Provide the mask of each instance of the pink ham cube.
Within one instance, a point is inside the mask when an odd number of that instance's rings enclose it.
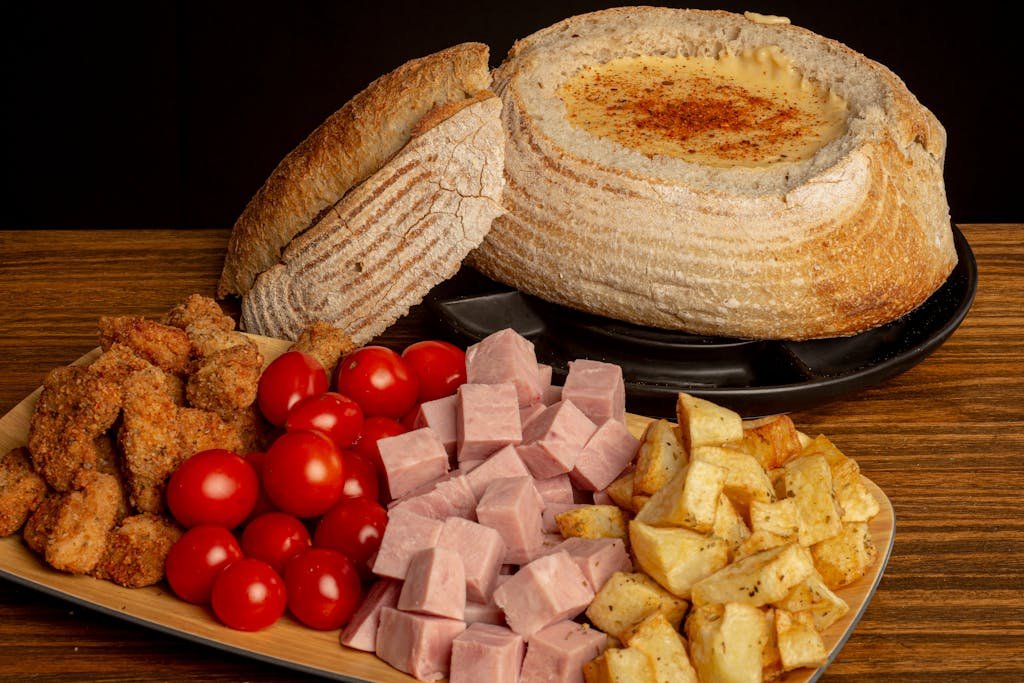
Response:
[[[437,434],[449,455],[454,455],[456,451],[457,436],[456,421],[456,410],[457,396],[453,395],[425,402],[420,405],[414,418],[413,425],[414,429],[429,427]]]
[[[404,579],[412,556],[421,550],[436,546],[442,531],[443,523],[435,519],[431,519],[409,511],[403,510],[399,507],[390,511],[388,515],[388,523],[372,568],[377,575],[396,579]]]
[[[453,641],[450,683],[517,683],[525,649],[525,644],[521,636],[502,626],[478,623],[470,626]]]
[[[595,594],[601,590],[606,582],[616,572],[632,573],[633,565],[622,539],[612,538],[589,539],[583,538],[569,538],[560,543],[555,550],[567,552],[577,564]]]
[[[521,443],[522,432],[515,386],[507,384],[465,384],[459,387],[457,394],[457,452],[459,462],[487,457],[506,445]]]
[[[459,517],[476,521],[475,509],[478,501],[466,476],[456,476],[446,481],[440,482],[434,490],[447,501],[452,511],[451,516]]]
[[[477,344],[470,346],[466,351],[467,381],[472,384],[488,384],[511,383],[516,389],[518,406],[523,407],[540,402],[542,394],[537,362],[533,344],[513,330],[508,328],[492,334]]]
[[[584,678],[582,671],[583,665],[598,656],[604,651],[608,636],[598,630],[570,621],[562,621],[546,628],[533,635],[529,640],[527,652],[521,671],[520,683],[583,683]]]
[[[340,639],[341,644],[351,648],[368,652],[375,652],[380,613],[384,607],[396,607],[401,589],[402,583],[388,579],[380,579],[373,584],[349,622],[341,632]]]
[[[544,479],[570,472],[585,445],[597,428],[571,401],[562,401],[549,407],[541,414],[530,421],[523,435],[523,444],[516,450],[520,457],[537,479]]]
[[[466,584],[465,588],[467,600],[486,603],[490,600],[506,551],[505,543],[500,533],[494,529],[468,520],[457,518],[451,518],[445,521],[438,542],[438,547],[449,549],[457,553],[462,561]]]
[[[471,601],[466,602],[464,621],[468,624],[479,623],[484,623],[505,626],[503,611],[492,602],[484,603]]]
[[[596,424],[601,424],[607,420],[612,419],[623,422],[625,418],[625,391],[621,367],[617,365],[590,360],[582,359],[569,362],[569,371],[562,392],[562,399],[571,401]]]
[[[583,612],[593,599],[595,595],[587,580],[569,554],[562,550],[533,560],[494,591],[494,602],[504,610],[507,622],[512,630],[527,639],[542,629],[557,622],[573,618]]]
[[[635,457],[641,443],[630,433],[623,422],[609,419],[602,423],[588,441],[577,459],[573,470],[569,476],[578,488],[591,491],[599,491],[604,489],[618,477]]]
[[[539,363],[537,367],[538,369],[538,379],[541,391],[542,399],[544,394],[551,385],[553,376],[553,369],[551,365]]]
[[[608,494],[607,489],[596,491],[593,494],[593,504],[598,505],[615,505],[613,498]]]
[[[518,564],[526,562],[543,542],[542,517],[543,501],[535,488],[531,477],[526,476],[493,480],[487,487],[477,506],[477,516],[480,523],[498,531],[502,538],[506,548],[504,562]]]
[[[528,422],[542,413],[543,413],[546,406],[540,402],[520,409],[520,422],[524,429],[525,429]]]
[[[570,503],[574,501],[572,484],[568,475],[559,475],[546,479],[537,479],[534,483],[536,488],[545,502]]]
[[[561,401],[564,387],[553,385],[546,389],[542,397],[542,403],[547,406],[550,406]]]
[[[443,444],[438,436],[430,428],[421,428],[402,434],[381,439],[377,443],[386,474],[389,492],[392,498],[397,498],[421,485],[442,477],[448,470],[449,460]]]
[[[461,621],[400,611],[390,607],[381,609],[376,652],[377,656],[395,668],[423,681],[437,680],[446,677],[449,672],[453,640],[466,629],[466,624]]]
[[[419,551],[411,558],[397,606],[401,610],[460,620],[463,620],[466,598],[466,585],[462,559],[458,552],[444,548],[435,547]]]
[[[433,519],[442,521],[454,515],[456,511],[448,500],[436,489],[425,493],[396,501],[390,508],[392,511],[399,509]]]
[[[483,494],[489,484],[496,479],[523,476],[530,476],[530,472],[519,457],[514,446],[509,445],[499,450],[486,460],[481,461],[479,465],[473,466],[471,461],[462,464],[462,470],[471,467],[465,476],[475,496],[479,499]]]

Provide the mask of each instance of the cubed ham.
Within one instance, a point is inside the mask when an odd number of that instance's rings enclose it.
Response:
[[[527,639],[544,628],[560,621],[573,618],[584,611],[595,595],[581,571],[568,553],[561,551],[538,558],[523,567],[513,576],[494,591],[494,602],[503,609],[510,628]]]
[[[475,521],[476,517],[475,509],[478,501],[472,490],[471,484],[465,476],[456,476],[438,484],[435,491],[448,502],[452,510],[452,516],[468,519]]]
[[[511,383],[515,386],[519,406],[524,407],[541,401],[541,387],[535,352],[533,344],[513,330],[507,328],[490,335],[477,344],[470,346],[466,353],[467,379],[468,383],[483,384]]]
[[[633,565],[622,539],[610,538],[589,539],[585,538],[570,538],[563,540],[554,551],[565,551],[570,555],[586,578],[595,595],[615,572],[633,572]]]
[[[437,434],[449,455],[454,455],[456,451],[457,436],[456,419],[456,411],[457,395],[453,395],[425,402],[420,405],[412,423],[414,429],[429,427]]]
[[[446,498],[436,489],[426,493],[394,501],[394,505],[390,506],[390,510],[400,509],[418,514],[425,517],[442,521],[456,514],[456,512],[450,501]]]
[[[543,501],[534,486],[532,477],[527,476],[493,480],[487,487],[477,506],[477,515],[479,522],[498,531],[506,546],[505,562],[516,564],[526,562],[542,543],[541,515],[543,507]]]
[[[505,627],[489,624],[477,623],[470,626],[454,640],[452,652],[450,683],[517,683],[519,676],[525,649],[523,638]]]
[[[607,420],[612,419],[623,422],[625,418],[625,390],[621,366],[590,360],[582,359],[569,362],[569,370],[562,392],[562,399],[571,401],[596,424],[601,424]]]
[[[449,549],[457,553],[463,561],[467,600],[486,603],[490,601],[498,574],[506,553],[505,543],[500,533],[494,529],[474,522],[459,518],[451,518],[445,521],[438,541],[438,547]]]
[[[375,652],[380,613],[384,607],[396,607],[402,586],[400,582],[388,579],[380,579],[372,585],[349,622],[341,632],[340,639],[341,644],[351,648],[368,652]]]
[[[428,518],[400,508],[389,511],[387,525],[372,569],[377,575],[397,579],[404,579],[412,556],[419,551],[436,546],[442,532],[443,522]]]
[[[479,623],[484,623],[505,626],[505,621],[503,612],[497,605],[492,602],[485,603],[470,601],[466,602],[464,621],[468,624]]]
[[[559,502],[548,502],[543,511],[542,516],[542,528],[545,533],[558,533],[559,529],[555,518],[557,515],[569,510],[585,507],[585,504],[575,503],[571,502],[567,503]]]
[[[571,472],[584,446],[598,427],[592,422],[570,401],[562,401],[549,407],[541,414],[529,422],[523,436],[523,444],[517,449],[517,453],[536,478],[544,479]]]
[[[459,462],[487,457],[507,445],[521,443],[522,437],[519,409],[514,385],[507,384],[465,384],[459,387],[457,395],[457,453]]]
[[[417,552],[411,559],[398,602],[398,609],[459,620],[463,620],[466,598],[466,584],[462,558],[456,551],[440,547],[434,547]]]
[[[520,422],[524,429],[529,421],[543,413],[546,406],[540,402],[520,409]]]
[[[472,467],[465,475],[475,496],[479,499],[483,494],[489,484],[496,479],[524,476],[531,476],[529,471],[518,455],[515,447],[510,445],[499,450],[487,459]],[[461,469],[465,471],[474,461],[461,463]]]
[[[576,461],[574,468],[569,476],[578,488],[591,491],[599,491],[604,489],[616,479],[636,456],[640,443],[629,431],[623,422],[611,419],[602,423],[587,442]]]
[[[446,677],[450,670],[452,644],[456,637],[466,629],[466,624],[462,621],[401,611],[390,607],[381,609],[376,652],[377,656],[395,668],[423,681],[437,680]]]
[[[538,363],[537,367],[538,369],[538,379],[542,396],[551,385],[553,376],[553,369],[551,365]]]
[[[570,621],[562,621],[540,631],[529,638],[527,652],[521,670],[520,683],[584,683],[583,665],[598,656],[604,651],[607,641],[607,636],[599,630]]]
[[[439,437],[429,428],[421,428],[402,434],[378,440],[377,444],[385,471],[389,492],[392,498],[397,498],[421,485],[442,477],[448,470],[449,462],[447,453]]]
[[[558,547],[564,540],[563,536],[559,533],[544,533],[542,537],[542,541],[539,547],[530,554],[528,561],[530,562],[543,556],[551,554],[556,551]]]
[[[606,490],[606,489],[599,491],[595,491],[593,494],[593,503],[596,505],[615,505],[616,503]]]
[[[554,385],[550,385],[545,391],[542,397],[542,403],[547,406],[550,406],[562,401],[563,387]]]
[[[546,503],[570,503],[574,501],[573,494],[573,487],[568,475],[563,475],[565,474],[545,479],[536,479],[534,483],[537,490]]]

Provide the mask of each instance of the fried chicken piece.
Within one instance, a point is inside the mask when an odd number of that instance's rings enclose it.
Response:
[[[174,379],[153,366],[136,374],[129,379],[126,389],[122,422],[118,435],[118,441],[123,457],[121,463],[130,494],[130,499],[135,508],[141,512],[159,513],[163,508],[163,491],[168,478],[183,460],[200,450],[219,448],[234,450],[241,447],[242,441],[235,427],[226,423],[216,414],[198,409],[180,407],[174,400]]]
[[[101,372],[92,372],[92,366],[68,366],[51,371],[46,378],[29,425],[28,445],[34,467],[55,490],[67,491],[79,470],[94,468],[101,455],[94,440],[114,424],[120,411],[123,394],[121,384],[105,380]]]
[[[101,347],[106,351],[116,343],[124,344],[143,359],[172,374],[183,375],[188,371],[192,355],[192,346],[187,334],[183,330],[140,317],[130,316],[119,316],[113,317],[101,316],[98,323]]]
[[[55,492],[50,492],[32,514],[22,529],[23,540],[30,549],[40,555],[44,555],[50,532],[56,519],[57,513],[65,495]]]
[[[164,565],[169,550],[183,533],[180,528],[163,516],[147,513],[126,517],[117,528],[108,533],[105,553],[96,567],[94,574],[97,578],[106,579],[125,587],[136,588],[155,584],[164,578]]]
[[[345,332],[322,321],[315,321],[303,331],[289,349],[304,352],[316,358],[324,367],[329,377],[332,376],[338,362],[342,356],[353,351],[356,347]]]
[[[241,445],[238,453],[243,454],[255,451],[265,451],[278,435],[278,430],[265,419],[257,407],[253,405],[246,409],[236,412],[226,419],[229,424],[239,436]]]
[[[186,387],[186,397],[191,406],[215,412],[228,421],[235,412],[248,408],[254,403],[264,359],[257,346],[252,340],[240,333],[190,327],[189,332],[197,352],[197,358]]]
[[[45,481],[32,469],[28,449],[23,447],[13,449],[0,458],[0,537],[11,535],[20,530],[30,516],[39,506],[45,498],[48,491]]]
[[[143,358],[127,345],[114,341],[107,350],[88,366],[91,373],[95,374],[103,381],[109,383],[122,392],[126,381],[133,374],[152,364]]]
[[[75,480],[75,490],[62,495],[61,500],[53,514],[45,546],[45,560],[58,570],[76,574],[85,574],[93,571],[106,550],[108,533],[127,513],[122,486],[117,477],[93,471],[82,471]]]
[[[223,313],[222,309],[213,299],[197,294],[192,294],[181,303],[174,307],[164,316],[163,323],[186,331],[190,327],[228,331],[235,330],[235,322],[231,317]]]

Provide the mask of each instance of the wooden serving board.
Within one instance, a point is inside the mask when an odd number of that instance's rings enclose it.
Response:
[[[209,609],[189,604],[176,598],[164,583],[140,589],[130,589],[90,577],[68,575],[52,569],[26,548],[19,535],[0,539],[0,576],[23,585],[118,618],[207,645],[275,664],[342,681],[407,682],[416,680],[391,667],[371,654],[344,648],[338,642],[339,631],[316,631],[303,626],[287,615],[270,628],[255,633],[236,631],[221,625]],[[869,490],[880,503],[881,511],[869,524],[870,534],[879,551],[879,560],[869,572],[854,583],[835,592],[850,605],[850,611],[823,634],[830,664],[849,637],[867,606],[882,576],[892,548],[895,528],[892,505],[882,490],[869,480],[863,479]],[[0,419],[0,453],[26,444],[30,416],[41,389],[37,389]],[[254,336],[268,362],[286,349],[290,342]],[[818,680],[827,665],[815,670],[803,669],[790,672],[780,680],[786,683],[806,683]],[[652,419],[631,414],[626,417],[629,428],[638,437]],[[75,362],[88,363],[97,358],[101,350],[95,349]]]

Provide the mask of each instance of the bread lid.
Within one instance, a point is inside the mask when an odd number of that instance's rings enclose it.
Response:
[[[297,235],[313,225],[352,188],[371,176],[409,142],[415,130],[429,113],[470,98],[489,88],[488,47],[479,43],[465,43],[408,62],[371,83],[326,120],[282,160],[239,217],[232,230],[217,295],[246,294],[258,274],[277,263],[285,246]]]

